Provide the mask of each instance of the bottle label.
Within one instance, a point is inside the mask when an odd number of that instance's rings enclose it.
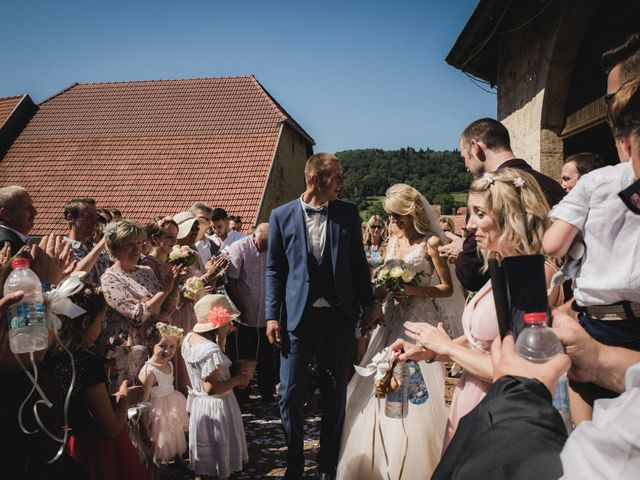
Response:
[[[9,312],[10,328],[13,329],[22,328],[30,326],[45,325],[45,308],[43,303],[37,302],[34,303],[26,302],[9,307]]]
[[[568,381],[566,376],[562,376],[558,381],[556,392],[552,400],[553,405],[557,410],[561,412],[565,411],[569,411]]]

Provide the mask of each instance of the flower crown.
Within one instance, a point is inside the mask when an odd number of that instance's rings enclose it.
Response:
[[[184,333],[184,329],[162,322],[157,322],[155,326],[161,335],[166,335],[174,337],[179,343],[183,339]]]

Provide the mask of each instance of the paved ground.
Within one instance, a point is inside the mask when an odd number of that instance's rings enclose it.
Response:
[[[249,460],[244,470],[231,476],[229,480],[240,480],[281,478],[284,474],[286,462],[285,456],[286,450],[283,431],[278,409],[277,402],[266,404],[262,402],[256,385],[253,381],[250,387],[250,401],[241,405],[249,456]],[[319,413],[312,398],[311,405],[307,405],[305,425],[305,442],[304,446],[306,463],[303,479],[317,479],[316,465],[314,460],[317,453],[320,430],[320,420]],[[161,473],[162,480],[180,480],[193,478],[192,474],[183,470],[165,467]],[[450,377],[447,380],[446,403],[450,403],[453,388],[458,380]]]

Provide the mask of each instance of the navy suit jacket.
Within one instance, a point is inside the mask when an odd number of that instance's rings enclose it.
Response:
[[[309,289],[308,255],[307,236],[301,202],[298,198],[272,211],[269,223],[268,257],[265,283],[266,319],[279,319],[283,327],[288,331],[293,331],[299,323],[306,305]],[[331,257],[336,291],[342,308],[346,316],[355,323],[362,310],[370,306],[373,300],[369,268],[365,256],[362,238],[361,221],[356,204],[341,200],[329,201],[326,236],[327,234],[327,245],[331,244]]]

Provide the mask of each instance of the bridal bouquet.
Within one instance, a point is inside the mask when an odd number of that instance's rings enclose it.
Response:
[[[395,293],[403,293],[405,285],[417,285],[418,281],[424,274],[424,272],[417,272],[401,260],[392,260],[385,263],[378,273],[376,279],[376,284],[389,290]]]
[[[197,257],[197,252],[186,245],[182,246],[174,245],[171,252],[169,254],[168,263],[174,265],[185,266],[189,266],[193,265],[196,261]]]
[[[182,292],[184,297],[195,302],[201,298],[205,293],[205,286],[203,281],[197,277],[189,277],[185,282],[182,288]]]

